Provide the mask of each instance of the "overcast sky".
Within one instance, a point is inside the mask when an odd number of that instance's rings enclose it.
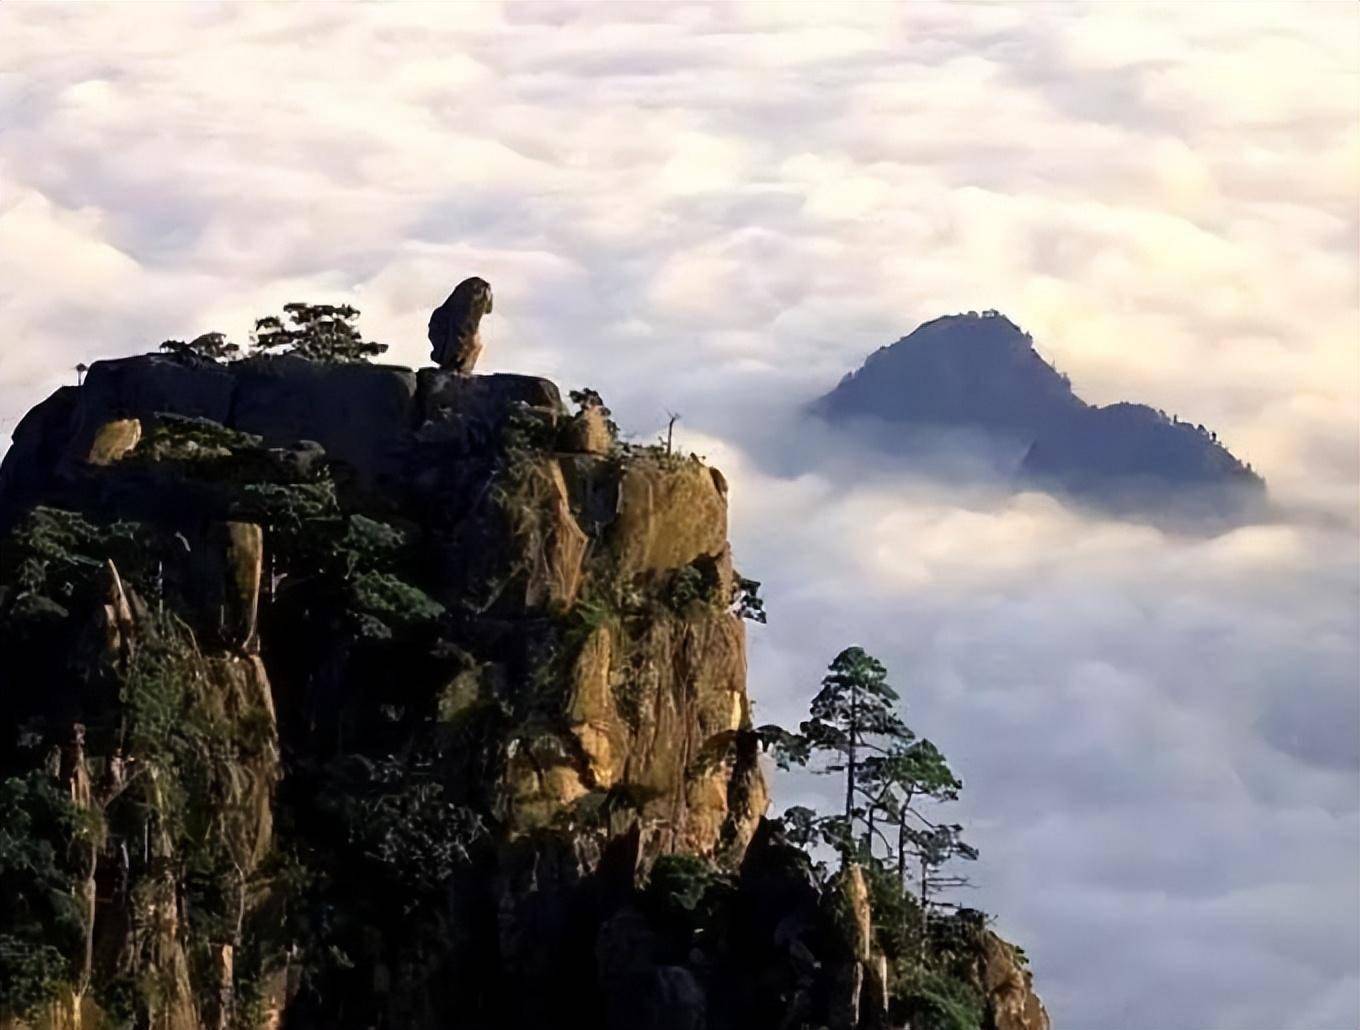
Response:
[[[1353,4],[827,5],[65,6],[0,4],[0,431],[85,362],[216,329],[244,341],[252,318],[294,300],[352,300],[396,362],[424,363],[427,313],[467,274],[489,278],[497,296],[482,364],[599,388],[627,429],[646,439],[677,410],[681,442],[721,465],[733,485],[733,540],[746,574],[764,581],[771,624],[752,631],[751,688],[761,717],[796,721],[829,658],[853,642],[882,657],[907,700],[908,722],[941,746],[967,784],[962,816],[982,854],[973,895],[1028,952],[1058,1030],[1354,1030],[1360,1022],[1360,566],[1355,518],[1360,491],[1360,237],[1360,8]],[[1217,535],[1179,535],[1072,511],[1045,495],[962,489],[876,469],[793,416],[871,351],[939,314],[990,307],[1009,314],[1090,401],[1138,400],[1205,424],[1268,479],[1280,517]],[[781,785],[780,807],[808,795],[795,783]]]

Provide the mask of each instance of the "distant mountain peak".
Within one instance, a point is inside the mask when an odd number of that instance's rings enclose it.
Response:
[[[1069,380],[1035,352],[1032,337],[1009,318],[993,310],[944,316],[924,323],[907,336],[871,354],[860,369],[847,375],[832,392],[817,402],[817,412],[833,420],[844,417],[872,417],[893,421],[976,426],[1030,437],[1054,410],[1071,413],[1086,406],[1072,391]]]
[[[1069,378],[1037,354],[1031,334],[995,309],[944,316],[924,323],[900,340],[876,351],[811,408],[828,422],[848,427],[874,425],[870,438],[882,449],[908,454],[907,437],[916,429],[963,430],[1011,442],[1017,457],[1013,471],[1021,483],[1078,495],[1087,500],[1125,510],[1163,505],[1171,496],[1218,515],[1236,511],[1263,494],[1264,481],[1220,443],[1213,432],[1143,404],[1124,402],[1103,406],[1088,405],[1073,391]]]

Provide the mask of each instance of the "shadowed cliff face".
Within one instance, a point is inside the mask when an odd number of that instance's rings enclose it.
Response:
[[[1232,517],[1261,506],[1265,484],[1202,427],[1179,421],[1145,405],[1125,403],[1099,407],[1086,404],[1072,390],[1068,379],[1036,354],[1030,337],[1004,316],[989,312],[945,317],[926,323],[893,345],[880,349],[813,406],[813,411],[830,422],[851,428],[884,450],[900,454],[905,460],[929,463],[930,457],[917,451],[953,448],[985,457],[987,468],[1022,485],[1035,486],[1121,512],[1175,511],[1188,516]]]
[[[0,890],[13,913],[0,928],[0,1026],[70,1028],[542,1027],[683,1028],[889,1026],[886,963],[866,946],[872,917],[860,904],[849,932],[840,897],[762,815],[768,804],[746,690],[745,634],[727,536],[727,482],[698,459],[616,444],[597,410],[569,415],[550,381],[268,358],[230,365],[149,356],[95,364],[83,388],[60,390],[23,420],[0,474],[0,805],[18,843],[0,854]],[[989,1012],[1001,1013],[1002,992],[968,972]],[[980,929],[967,954],[987,957]]]

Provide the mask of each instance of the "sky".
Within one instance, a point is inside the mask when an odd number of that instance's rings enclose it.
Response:
[[[1360,220],[1360,7],[1346,3],[886,4],[0,5],[0,434],[84,362],[218,329],[244,343],[253,319],[295,300],[353,302],[395,363],[425,363],[427,315],[465,275],[482,275],[496,291],[481,370],[526,372],[601,391],[625,430],[646,441],[677,411],[677,441],[720,465],[731,484],[733,545],[744,573],[762,581],[771,623],[751,630],[750,687],[759,720],[797,721],[831,657],[857,643],[886,662],[914,729],[938,743],[966,784],[958,815],[981,854],[967,901],[997,914],[999,931],[1023,943],[1058,1030],[1354,1030],[1360,1023]],[[1090,402],[1141,401],[1204,425],[1266,477],[1276,509],[1260,524],[1189,534],[1074,510],[1047,495],[941,482],[887,465],[797,414],[872,351],[938,315],[990,308],[1007,313]],[[778,806],[833,796],[826,780],[777,783]]]

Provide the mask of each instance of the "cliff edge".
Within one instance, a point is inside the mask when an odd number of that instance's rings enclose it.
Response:
[[[0,821],[8,833],[0,847],[0,1027],[14,1028],[608,1027],[622,1030],[892,1025],[887,996],[872,997],[874,958],[855,949],[836,899],[770,820],[747,691],[742,579],[732,569],[725,479],[696,458],[619,444],[598,405],[570,412],[547,380],[269,357],[228,364],[151,354],[93,365],[82,387],[61,389],[22,420],[0,473]],[[1014,978],[977,973],[989,1027],[1043,1030],[1048,1020],[1007,1021],[1001,1000]],[[980,927],[967,955],[989,955]]]

